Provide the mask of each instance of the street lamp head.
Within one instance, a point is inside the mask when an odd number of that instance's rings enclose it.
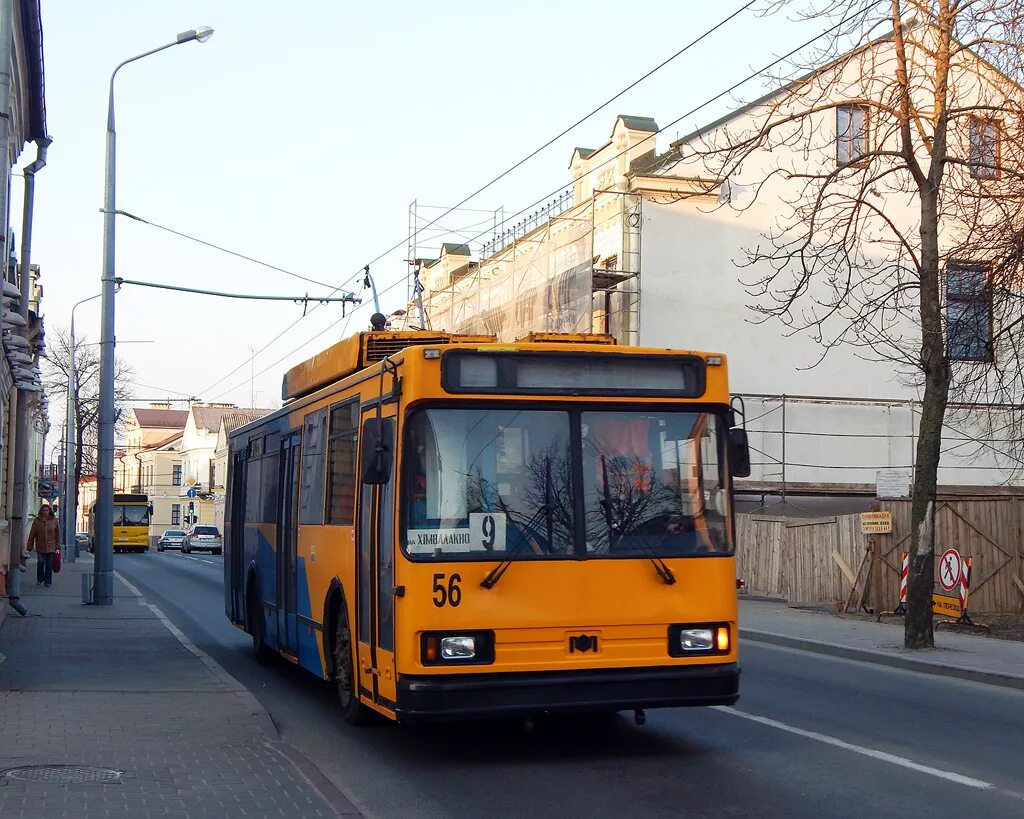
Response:
[[[201,26],[195,29],[180,33],[176,37],[177,43],[180,44],[194,40],[200,43],[204,43],[212,37],[214,30],[207,26]]]

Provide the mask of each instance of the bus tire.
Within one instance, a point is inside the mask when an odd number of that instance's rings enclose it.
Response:
[[[267,646],[265,639],[263,620],[260,614],[259,602],[253,587],[250,586],[247,609],[247,619],[253,644],[253,651],[256,661],[261,665],[270,665],[275,658],[275,652]]]
[[[360,726],[372,724],[374,717],[373,711],[360,702],[358,694],[358,683],[354,671],[352,638],[344,606],[337,616],[334,644],[334,671],[335,683],[344,719],[350,724]]]

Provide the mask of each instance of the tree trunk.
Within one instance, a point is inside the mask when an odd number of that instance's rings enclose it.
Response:
[[[922,249],[920,287],[920,309],[922,340],[922,364],[925,380],[916,456],[911,525],[911,540],[905,625],[905,647],[910,648],[926,648],[935,645],[931,604],[934,572],[934,543],[935,505],[937,493],[937,473],[941,452],[942,429],[950,389],[950,371],[945,349],[939,276],[937,189],[936,185],[921,193],[921,231]]]

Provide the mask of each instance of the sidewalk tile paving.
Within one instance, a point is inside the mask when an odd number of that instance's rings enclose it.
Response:
[[[784,602],[740,598],[739,616],[740,638],[800,648],[934,674],[970,679],[1024,689],[1024,642],[936,631],[934,649],[912,650],[903,647],[902,625],[855,618],[846,618],[818,610],[791,608]]]
[[[7,817],[121,817],[128,819],[155,817],[330,817],[359,814],[351,805],[326,800],[283,752],[280,738],[267,732],[272,723],[245,691],[226,674],[219,674],[176,638],[152,611],[117,581],[114,606],[84,606],[80,600],[81,574],[90,568],[91,560],[66,564],[50,589],[26,585],[23,598],[31,613],[27,618],[10,611],[0,626],[0,708],[4,724],[0,736],[0,815]],[[16,780],[4,772],[25,766],[84,766],[121,772],[118,781],[73,784]],[[73,771],[62,767],[54,773],[63,776]]]

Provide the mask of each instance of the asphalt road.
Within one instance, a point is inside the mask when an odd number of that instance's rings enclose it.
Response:
[[[116,568],[196,643],[248,687],[271,713],[283,736],[316,763],[367,815],[386,817],[724,817],[1024,817],[1024,692],[931,676],[753,643],[742,644],[741,700],[734,709],[679,709],[648,712],[647,726],[635,726],[630,715],[601,719],[549,720],[527,731],[521,723],[482,723],[414,728],[392,725],[357,729],[342,722],[331,687],[286,663],[264,669],[252,659],[249,637],[229,624],[223,613],[222,557],[171,553],[116,556]]]

